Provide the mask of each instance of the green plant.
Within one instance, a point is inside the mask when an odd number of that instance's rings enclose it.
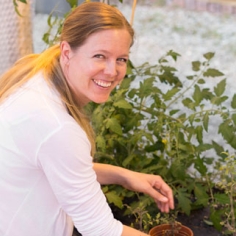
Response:
[[[64,21],[64,20],[71,11],[77,6],[78,2],[77,0],[66,0],[70,7],[71,8],[69,12],[65,13],[63,17],[59,17],[58,15],[52,14],[55,12],[51,12],[49,15],[47,20],[48,28],[47,32],[45,32],[43,36],[43,40],[48,46],[52,46],[54,44],[59,41],[59,39]]]
[[[55,13],[52,11],[49,15],[47,20],[48,28],[47,32],[45,32],[42,39],[48,46],[52,46],[54,44],[59,41],[59,39],[64,21],[64,20],[67,16],[78,4],[78,0],[65,0],[70,6],[71,9],[61,17],[56,14],[52,14]],[[15,5],[16,6],[17,6],[16,1],[21,1],[26,3],[26,0],[13,0]],[[90,2],[90,0],[84,0],[84,2]],[[119,2],[123,3],[123,0],[119,0]]]
[[[13,4],[16,12],[19,16],[22,16],[19,11],[18,8],[19,7],[18,2],[20,2],[26,4],[27,4],[27,1],[25,0],[13,0]]]
[[[224,142],[235,149],[234,137],[236,120],[235,112],[236,96],[231,99],[225,95],[226,80],[222,79],[211,89],[206,83],[208,78],[222,78],[223,74],[218,70],[210,67],[210,61],[214,58],[214,53],[205,53],[202,61],[192,61],[192,75],[188,76],[183,80],[177,77],[177,69],[171,65],[178,59],[179,54],[170,50],[164,57],[160,58],[158,65],[150,65],[146,63],[139,67],[134,67],[131,63],[127,73],[127,77],[121,85],[112,95],[107,103],[100,105],[91,104],[93,124],[97,133],[97,150],[95,161],[117,165],[137,171],[161,175],[173,188],[177,202],[177,209],[189,215],[192,209],[208,206],[211,197],[210,192],[215,178],[214,167],[224,163],[225,159],[222,154]],[[126,198],[135,198],[135,194],[127,191],[122,191],[116,186],[109,186],[108,193],[113,192],[115,197],[110,199],[108,195],[109,202],[115,203],[120,202],[117,206],[122,207],[122,201]],[[218,127],[214,125],[218,130],[218,136],[221,140],[222,145],[213,139],[208,131],[213,119],[219,120]],[[151,214],[155,215],[153,203],[148,197],[141,194],[139,198],[146,204],[145,209]],[[209,165],[213,167],[211,172],[208,167]],[[228,110],[231,104],[232,111]]]
[[[164,236],[174,236],[179,233],[179,232],[181,228],[181,223],[177,222],[173,222],[169,225],[171,226],[170,229],[166,229],[163,233]]]
[[[145,201],[138,201],[136,202],[132,202],[131,205],[125,204],[124,203],[124,207],[128,210],[125,211],[125,214],[130,214],[134,216],[134,221],[130,224],[134,227],[140,230],[141,231],[148,233],[150,229],[157,225],[164,224],[169,224],[175,228],[175,227],[179,222],[176,221],[177,216],[178,212],[174,210],[170,213],[162,213],[158,212],[155,216],[152,215],[147,211]]]
[[[218,191],[213,195],[213,200],[211,205],[212,213],[210,218],[215,226],[215,227],[224,232],[224,234],[236,235],[236,178],[236,159],[235,154],[223,153],[226,157],[225,162],[220,165],[219,168],[218,175],[219,173],[218,180],[216,183],[216,187]]]

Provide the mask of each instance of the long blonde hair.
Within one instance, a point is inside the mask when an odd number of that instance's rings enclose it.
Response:
[[[67,107],[69,113],[84,130],[87,135],[92,147],[92,155],[94,154],[95,150],[94,134],[88,118],[83,111],[83,110],[78,104],[72,91],[69,86],[60,66],[60,45],[54,45],[40,54],[32,54],[25,57],[16,62],[14,66],[4,74],[0,79],[0,103],[20,86],[32,78],[32,76],[41,71],[43,72],[45,79],[56,87]],[[68,42],[72,49],[75,49],[84,44],[87,38],[93,33],[107,29],[127,29],[133,39],[134,35],[134,31],[123,15],[115,8],[106,4],[98,2],[87,2],[89,3],[84,3],[79,6],[66,18],[63,26],[60,40]]]

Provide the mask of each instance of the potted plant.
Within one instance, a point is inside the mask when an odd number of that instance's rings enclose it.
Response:
[[[150,229],[149,227],[149,235],[152,236],[192,236],[194,235],[191,229],[180,222],[176,220],[178,213],[179,212],[175,210],[173,213],[166,214],[162,214],[160,213],[156,215],[156,218],[148,222],[151,227]],[[154,227],[154,223],[156,224]]]
[[[174,222],[167,224],[163,224],[153,227],[149,232],[150,236],[192,236],[194,235],[191,229],[185,226],[180,223],[175,221],[176,222]]]
[[[132,212],[132,216],[133,214],[135,216],[134,223],[133,227],[140,229],[139,230],[147,233],[149,230],[149,235],[152,236],[192,236],[194,235],[192,231],[189,227],[184,226],[182,223],[176,220],[178,213],[177,209],[169,213],[160,213],[160,212],[155,215],[155,217],[152,217],[145,208],[146,208],[145,204],[142,202],[138,202],[137,205],[133,206],[125,205],[128,211]]]

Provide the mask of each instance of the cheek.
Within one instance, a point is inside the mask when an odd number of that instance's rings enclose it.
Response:
[[[123,80],[124,76],[125,77],[127,69],[126,65],[125,67],[120,70],[119,77],[118,79],[121,80]]]

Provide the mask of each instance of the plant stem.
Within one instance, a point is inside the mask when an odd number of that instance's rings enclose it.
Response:
[[[234,196],[233,192],[234,194],[234,188],[236,184],[235,183],[231,185],[230,194],[230,201],[231,215],[232,219],[231,217],[231,225],[234,230],[235,230],[235,225],[236,227],[235,221],[234,206],[234,201],[233,194]],[[232,174],[231,177],[231,181],[234,182],[234,179]],[[235,233],[234,231],[233,236],[236,236],[236,232]]]

